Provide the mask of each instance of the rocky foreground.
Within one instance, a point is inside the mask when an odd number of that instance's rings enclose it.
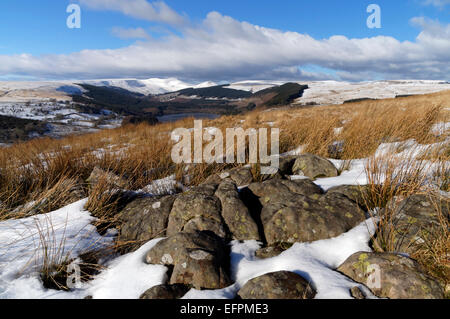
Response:
[[[229,241],[257,240],[263,243],[263,247],[256,252],[256,257],[263,259],[280,255],[294,244],[333,238],[349,231],[369,218],[371,214],[364,200],[365,186],[340,186],[332,188],[325,192],[312,181],[317,178],[338,176],[338,170],[330,161],[310,154],[282,158],[280,172],[259,182],[255,179],[250,168],[236,168],[224,173],[211,176],[202,184],[183,193],[161,196],[133,196],[128,199],[128,203],[118,216],[120,226],[119,241],[141,243],[163,237],[146,255],[146,264],[166,265],[169,269],[167,283],[150,288],[140,297],[144,299],[174,299],[183,297],[190,289],[219,289],[231,286]],[[355,282],[355,286],[350,292],[353,297],[360,299],[372,297],[358,287],[365,285],[374,296],[385,298],[444,298],[444,285],[438,279],[428,276],[416,261],[408,257],[439,222],[434,200],[427,196],[417,194],[403,200],[398,206],[396,216],[396,253],[378,252],[361,252],[353,255],[335,270],[349,277]],[[248,281],[238,292],[239,299],[312,299],[316,294],[314,283],[297,273],[282,271],[266,274]],[[448,199],[439,197],[444,218],[449,218]],[[120,178],[108,172],[102,172],[119,187],[123,187]],[[95,183],[102,171],[96,169],[90,178],[91,184]],[[376,285],[370,285],[374,275],[374,265],[379,269]]]

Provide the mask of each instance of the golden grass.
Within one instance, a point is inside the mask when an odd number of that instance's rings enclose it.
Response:
[[[420,236],[425,241],[416,247],[411,257],[418,261],[430,275],[440,279],[444,286],[450,284],[450,261],[449,256],[450,252],[449,221],[443,210],[443,206],[448,210],[448,201],[446,202],[438,195],[436,185],[442,190],[448,190],[448,186],[442,183],[442,171],[448,172],[449,158],[417,157],[412,149],[408,152],[400,156],[392,152],[370,158],[366,166],[366,173],[368,180],[368,186],[364,195],[365,205],[375,211],[376,229],[372,242],[374,249],[381,252],[398,252],[401,241],[398,237],[398,223],[399,204],[402,200],[413,194],[425,194],[431,199],[439,222]],[[424,152],[430,153],[429,149]]]
[[[431,133],[431,127],[438,122],[450,122],[450,91],[420,96],[317,107],[294,107],[265,111],[256,110],[243,115],[226,116],[213,120],[204,121],[204,127],[213,126],[223,130],[238,126],[249,128],[270,128],[269,122],[280,129],[280,152],[294,150],[301,145],[304,151],[328,157],[334,156],[345,160],[340,170],[346,170],[352,159],[372,157],[380,144],[414,139],[421,144],[437,143],[415,161],[398,161],[393,154],[384,158],[371,158],[366,168],[369,179],[368,206],[373,207],[385,207],[388,202],[397,197],[404,197],[420,190],[424,183],[424,166],[431,161],[439,164],[436,173],[442,190],[449,191],[449,146],[444,142],[449,135],[436,136]],[[45,213],[66,205],[72,199],[69,195],[75,185],[81,185],[84,190],[88,190],[87,179],[95,166],[127,179],[130,190],[140,189],[156,179],[175,174],[180,181],[186,174],[185,165],[174,165],[171,159],[171,148],[170,133],[178,127],[193,128],[193,121],[191,117],[174,123],[166,123],[153,126],[142,124],[59,139],[41,138],[0,149],[0,219],[19,218],[27,215],[30,211],[26,209],[19,210],[12,214],[13,209],[32,201],[46,204],[39,207],[38,213]],[[443,220],[440,235],[431,239],[414,257],[426,267],[431,274],[444,277],[448,283],[448,249],[449,245],[448,220]],[[105,178],[90,190],[87,209],[99,218],[99,224],[113,224],[122,199]],[[377,244],[381,250],[392,251],[392,211],[388,209],[380,217]],[[183,180],[188,185],[196,185],[212,174],[227,169],[231,165],[211,165],[202,164],[190,166],[188,171],[189,181]],[[45,273],[55,272],[55,265],[66,265],[65,260],[50,260],[43,268]],[[257,165],[252,168],[255,175],[262,180]],[[338,140],[343,149],[336,150],[332,145]]]
[[[193,128],[193,118],[171,123],[166,123],[153,126],[143,124],[58,139],[42,138],[4,148],[0,152],[0,219],[5,217],[11,209],[40,197],[40,195],[50,196],[49,191],[58,189],[57,185],[63,180],[78,180],[84,183],[95,166],[112,171],[120,176],[126,176],[130,183],[130,189],[140,189],[155,179],[176,173],[180,178],[182,168],[172,164],[170,134],[173,129],[180,127]],[[223,130],[228,127],[241,126],[245,129],[250,128],[270,127],[267,122],[274,122],[273,126],[281,129],[280,144],[281,152],[288,151],[304,144],[304,151],[330,157],[330,146],[336,141],[343,141],[343,150],[338,156],[343,159],[351,159],[371,156],[381,143],[405,140],[413,138],[422,143],[440,142],[443,138],[430,135],[430,128],[436,122],[450,122],[450,91],[421,96],[318,107],[292,107],[279,110],[263,111],[256,110],[247,114],[234,116],[226,116],[213,120],[204,121],[204,127],[213,126]],[[225,165],[198,165],[192,171],[190,184],[198,184],[212,172],[220,171]],[[336,136],[335,128],[342,128]]]
[[[449,210],[448,203],[441,203],[439,200],[433,199],[433,204],[439,220],[439,224],[430,231],[424,239],[424,243],[411,255],[416,260],[433,276],[442,280],[447,289],[450,284],[450,232],[449,234],[450,224],[448,218],[444,215],[443,208]],[[446,298],[450,298],[450,291],[446,290]]]

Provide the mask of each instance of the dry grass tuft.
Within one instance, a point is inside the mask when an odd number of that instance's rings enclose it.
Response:
[[[450,282],[450,262],[449,255],[450,251],[449,220],[443,211],[444,204],[439,198],[436,186],[441,187],[440,180],[431,177],[441,173],[444,168],[448,169],[448,162],[436,160],[432,161],[414,156],[414,152],[401,156],[395,153],[389,153],[369,159],[366,169],[368,180],[368,190],[365,196],[366,205],[376,211],[377,229],[372,239],[372,243],[375,250],[383,252],[398,252],[402,241],[399,237],[398,224],[399,202],[413,194],[425,194],[432,200],[439,222],[420,236],[425,241],[416,247],[411,257],[418,261],[430,275],[437,277],[447,286]],[[448,200],[446,204],[448,213]]]
[[[135,126],[131,125],[111,130],[63,138],[58,140],[47,138],[37,139],[0,149],[0,218],[21,217],[21,212],[9,213],[20,206],[44,198],[55,198],[51,193],[59,194],[64,186],[62,181],[76,181],[86,191],[85,182],[95,167],[111,171],[120,176],[124,176],[129,180],[131,190],[140,189],[156,179],[175,174],[181,179],[183,167],[178,167],[171,161],[171,145],[170,134],[173,129],[181,127],[193,128],[193,117],[173,123],[165,123],[154,126],[143,124]],[[280,142],[280,152],[290,151],[302,145],[305,152],[347,160],[372,156],[381,143],[411,139],[422,143],[441,142],[448,135],[436,136],[431,133],[431,126],[439,122],[444,123],[450,121],[449,103],[450,91],[433,94],[399,99],[393,99],[309,108],[293,107],[261,112],[256,110],[244,115],[226,116],[213,120],[204,121],[204,127],[213,126],[225,131],[225,128],[240,126],[244,128],[278,127],[281,131]],[[226,165],[197,165],[191,170],[189,185],[199,184],[210,174],[224,169]],[[67,203],[63,198],[49,201],[55,204],[45,206],[39,213],[47,212]],[[444,143],[441,150],[432,156],[441,157],[448,154],[448,145]]]

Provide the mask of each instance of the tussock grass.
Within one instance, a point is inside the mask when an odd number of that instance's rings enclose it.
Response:
[[[52,193],[61,193],[60,186],[62,180],[77,180],[87,192],[86,180],[95,167],[114,172],[116,175],[126,177],[130,184],[130,190],[140,189],[156,179],[175,174],[181,179],[184,166],[174,166],[171,157],[171,147],[170,134],[173,129],[181,127],[193,128],[193,117],[173,123],[165,123],[152,126],[145,124],[124,126],[120,128],[58,139],[42,138],[4,148],[0,152],[0,219],[22,216],[7,214],[19,206],[42,197],[52,198]],[[256,110],[244,115],[226,116],[213,120],[205,120],[203,126],[213,126],[223,130],[229,127],[258,128],[271,126],[281,128],[280,151],[285,152],[302,145],[304,152],[347,160],[371,156],[381,143],[414,139],[421,143],[442,142],[445,136],[434,136],[430,129],[434,123],[450,121],[450,91],[435,94],[397,99],[370,101],[349,104],[307,108],[293,107],[263,111]],[[226,165],[197,165],[190,172],[190,186],[200,183],[210,174],[224,169]],[[62,199],[56,204],[39,212],[45,212],[65,203]],[[336,142],[340,142],[342,146],[338,153],[332,145]]]
[[[431,162],[436,168],[434,176],[441,190],[449,191],[449,158],[448,133],[434,134],[431,129],[434,124],[450,122],[450,91],[404,98],[315,107],[288,107],[266,111],[256,110],[243,115],[221,117],[214,120],[205,120],[203,127],[212,126],[221,129],[236,127],[248,128],[275,127],[280,128],[280,152],[286,152],[302,146],[303,151],[344,160],[340,171],[346,170],[353,159],[370,157],[366,170],[370,182],[366,200],[369,208],[380,208],[378,229],[374,243],[378,250],[395,251],[393,236],[395,207],[396,200],[424,190],[427,183],[426,169]],[[117,213],[127,199],[127,194],[118,190],[105,176],[91,189],[86,181],[95,167],[115,174],[127,180],[129,191],[140,189],[157,179],[174,174],[187,186],[200,184],[210,175],[230,168],[230,165],[174,165],[171,159],[171,148],[170,133],[178,127],[193,128],[193,117],[173,123],[166,123],[150,126],[146,124],[130,125],[115,129],[57,139],[41,138],[0,149],[0,219],[15,218],[52,211],[74,201],[73,190],[79,188],[90,195],[86,207],[98,220],[99,232],[115,224]],[[437,236],[431,237],[413,257],[423,264],[430,273],[448,281],[448,250],[449,244],[448,219],[442,218],[441,226],[436,230]],[[59,285],[61,275],[69,262],[67,253],[58,248],[61,243],[51,243],[51,234],[43,230],[41,238],[45,261],[42,267],[42,278],[50,285]],[[382,143],[407,141],[412,139],[421,144],[435,145],[417,158],[397,158],[398,153],[403,151],[401,145],[393,152],[382,157],[373,155]],[[257,179],[263,180],[257,164],[251,168]],[[31,206],[21,206],[33,202]]]
[[[75,277],[75,268],[77,266],[80,283],[88,281],[104,267],[100,265],[99,260],[113,254],[113,245],[99,245],[98,241],[94,240],[87,245],[83,242],[83,250],[79,252],[79,257],[76,259],[72,258],[73,250],[77,250],[81,240],[73,243],[69,246],[67,244],[66,229],[67,231],[67,220],[65,225],[54,225],[52,221],[48,216],[40,221],[36,220],[33,232],[36,232],[37,238],[34,254],[20,272],[24,272],[30,267],[39,273],[44,288],[68,291],[72,288],[69,283],[71,278]]]
[[[444,202],[438,193],[442,186],[442,172],[448,169],[448,159],[444,161],[438,158],[430,158],[416,157],[417,152],[411,151],[404,154],[398,154],[394,152],[390,152],[370,158],[366,166],[366,173],[368,180],[368,187],[364,198],[366,206],[374,210],[376,214],[374,216],[377,224],[376,231],[372,239],[373,248],[377,251],[384,252],[398,252],[402,241],[399,237],[398,226],[399,203],[404,199],[414,194],[423,194],[428,196],[433,204],[434,211],[438,217],[439,223],[421,234],[424,243],[417,244],[411,257],[418,261],[430,275],[439,278],[444,285],[448,285],[450,281],[450,262],[449,257],[450,251],[449,220],[443,211],[443,207],[448,206],[449,201]],[[429,154],[429,148],[423,152]]]
[[[433,205],[438,217],[439,223],[440,224],[435,227],[423,238],[424,240],[423,244],[412,254],[412,258],[416,259],[431,275],[442,280],[447,289],[446,293],[448,298],[450,298],[450,291],[448,291],[448,286],[450,283],[450,235],[449,231],[450,227],[449,217],[444,215],[443,208],[449,211],[449,202],[443,203],[434,197],[430,197],[432,198]]]

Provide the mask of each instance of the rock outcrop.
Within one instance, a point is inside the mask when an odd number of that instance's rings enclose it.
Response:
[[[338,171],[334,165],[328,160],[324,158],[311,154],[305,154],[297,157],[293,166],[292,169],[294,175],[302,175],[310,178],[314,180],[318,178],[331,177],[338,176]]]
[[[176,284],[172,285],[165,284],[159,285],[151,288],[141,295],[139,299],[155,300],[159,299],[168,300],[181,299],[191,288],[189,286],[182,284]]]
[[[292,272],[282,271],[279,272],[269,273],[251,280],[246,283],[238,292],[239,297],[243,299],[288,299],[292,300],[297,299],[313,299],[316,293],[314,289],[311,286],[303,277]]]
[[[323,194],[321,189],[309,180],[298,180],[294,181],[282,180],[271,180],[261,183],[251,184],[249,188],[259,199],[262,206],[261,219],[264,229],[265,237],[269,245],[281,243],[309,242],[336,237],[355,227],[366,219],[365,212],[353,201],[341,194],[335,193]]]
[[[228,273],[229,265],[229,251],[221,238],[209,232],[203,232],[197,231],[189,233],[179,233],[161,241],[149,251],[146,257],[147,264],[160,264],[174,267],[170,279],[170,284],[180,284],[191,285],[197,289],[218,289],[227,287],[231,284]]]
[[[337,270],[341,272],[355,281],[365,285],[378,297],[397,299],[440,299],[444,297],[443,290],[439,282],[425,274],[417,262],[409,258],[390,253],[373,253],[359,252],[348,258]]]
[[[221,202],[222,212],[222,216],[234,239],[239,240],[260,240],[260,236],[258,231],[258,227],[251,215],[248,209],[239,197],[239,194],[235,183],[230,180],[224,180],[219,186],[215,194],[215,196],[219,198]]]
[[[430,242],[437,236],[443,236],[435,231],[441,228],[441,218],[449,220],[449,216],[450,202],[448,198],[419,194],[408,197],[399,204],[394,213],[395,217],[393,223],[395,226],[395,251],[412,254],[426,242]]]
[[[148,197],[138,198],[131,202],[125,208],[118,216],[122,226],[120,227],[119,240],[122,242],[131,242],[135,241],[140,242],[144,242],[158,237],[162,237],[166,236],[166,231],[168,223],[168,219],[176,196],[166,196],[161,198],[155,197]]]

